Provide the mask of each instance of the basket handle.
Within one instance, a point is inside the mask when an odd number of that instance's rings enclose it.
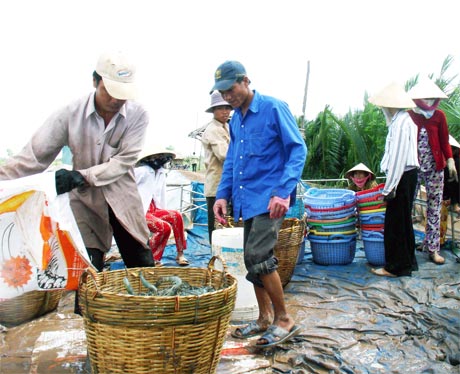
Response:
[[[352,235],[350,235],[335,234],[328,236],[327,242],[328,241],[335,239],[340,240],[346,240],[351,241],[356,237]],[[348,237],[350,238],[347,238]]]
[[[370,238],[374,237],[379,238],[383,238],[384,235],[381,233],[376,231],[374,232],[369,232],[363,233],[363,238]]]
[[[332,240],[335,239],[341,240],[346,239],[345,235],[339,234],[328,235],[328,240]]]
[[[81,286],[83,283],[87,283],[88,276],[91,278],[95,286],[96,290],[99,295],[100,292],[98,287],[97,276],[97,272],[92,267],[88,267],[82,274],[79,280],[79,288],[81,288]]]
[[[385,217],[385,215],[383,214],[376,214],[369,218],[369,221],[373,221],[375,219],[384,219]]]
[[[216,260],[220,260],[223,266],[223,272],[226,274],[228,271],[227,266],[225,260],[222,256],[218,255],[214,255],[210,260],[208,264],[208,270],[213,271],[215,270],[215,262]]]
[[[221,261],[223,267],[222,276],[222,283],[226,285],[227,283],[227,279],[226,275],[228,274],[228,268],[226,264],[225,260],[222,256],[218,255],[213,255],[208,264],[208,270],[211,274],[215,269],[215,262],[217,259]]]
[[[325,190],[326,189],[322,189],[313,187],[309,189],[308,188],[307,194],[311,196],[311,197],[315,197],[317,196]],[[348,195],[350,195],[351,194],[347,191],[340,195],[334,196],[334,198],[341,199],[347,196]],[[357,199],[355,198],[357,197],[353,196],[354,199]]]

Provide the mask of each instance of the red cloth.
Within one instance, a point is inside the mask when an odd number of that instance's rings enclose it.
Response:
[[[440,110],[436,110],[431,118],[427,119],[421,114],[416,113],[409,109],[408,113],[418,128],[419,133],[422,127],[426,129],[431,150],[433,154],[436,164],[436,170],[438,171],[443,170],[446,166],[446,160],[453,157],[451,147],[449,143],[449,133],[445,114]]]
[[[152,234],[149,240],[149,245],[152,251],[155,260],[160,262],[172,230],[174,234],[177,251],[180,252],[186,249],[186,243],[184,231],[184,225],[182,216],[180,212],[175,210],[171,210],[157,209],[153,200],[152,200],[146,215],[147,226]]]

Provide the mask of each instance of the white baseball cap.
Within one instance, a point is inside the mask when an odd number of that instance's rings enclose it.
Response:
[[[96,72],[101,76],[108,93],[114,98],[121,100],[131,100],[136,98],[137,94],[137,88],[134,82],[135,78],[136,69],[121,52],[106,52],[101,55],[97,63]]]

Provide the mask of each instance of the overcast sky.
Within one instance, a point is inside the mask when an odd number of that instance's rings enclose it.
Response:
[[[343,114],[349,109],[362,108],[365,91],[372,93],[394,80],[402,83],[417,74],[438,74],[445,58],[450,54],[455,59],[450,74],[460,73],[460,47],[458,19],[458,0],[389,0],[383,1],[345,0],[236,0],[230,1],[208,0],[133,0],[129,1],[109,0],[16,0],[3,2],[0,14],[1,55],[0,59],[2,118],[3,134],[0,138],[0,156],[6,155],[6,150],[19,151],[33,133],[51,113],[67,103],[92,91],[92,72],[101,51],[118,49],[125,51],[137,65],[141,95],[139,99],[150,112],[151,121],[146,143],[174,147],[177,153],[185,155],[200,151],[200,144],[186,135],[211,120],[211,115],[204,112],[210,104],[209,92],[213,84],[213,74],[218,65],[228,59],[239,60],[245,66],[253,88],[286,101],[295,115],[301,115],[308,64],[310,60],[310,75],[305,118],[312,119],[328,104],[336,114]]]

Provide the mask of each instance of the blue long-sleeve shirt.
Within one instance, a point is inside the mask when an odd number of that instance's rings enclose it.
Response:
[[[238,220],[241,216],[245,220],[268,212],[267,208],[271,197],[276,196],[283,198],[291,197],[291,205],[295,202],[296,186],[301,177],[307,153],[307,148],[299,130],[296,122],[286,103],[272,97],[262,95],[254,90],[254,95],[244,119],[239,108],[235,110],[230,123],[230,143],[225,162],[221,179],[215,199],[232,200],[234,220]]]

